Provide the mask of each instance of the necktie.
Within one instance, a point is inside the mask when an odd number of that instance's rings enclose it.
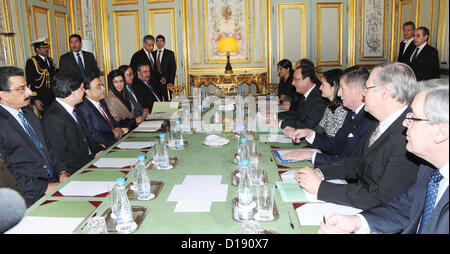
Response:
[[[150,62],[150,66],[153,71],[154,68],[154,62],[150,54],[152,53],[148,53],[148,57]]]
[[[72,111],[72,114],[75,120],[79,126],[81,131],[86,135],[86,134],[82,126],[79,121],[77,116],[77,112],[75,111],[76,110]],[[88,155],[91,155],[92,153],[89,147],[89,144],[88,146]]]
[[[50,164],[46,155],[42,144],[39,140],[36,134],[27,120],[24,116],[23,112],[19,111],[19,117],[24,127],[26,132],[32,141],[43,158],[45,162],[47,165],[47,171],[49,175],[49,176],[53,176],[53,175]]]
[[[80,71],[83,79],[85,79],[86,75],[82,60],[80,56],[80,53],[76,53],[77,57],[77,60]]]
[[[419,47],[416,47],[415,51],[414,52],[410,62],[412,63],[417,57],[419,49]]]
[[[369,146],[367,147],[369,147],[375,142],[378,137],[380,130],[378,125],[377,127],[370,137],[369,142]]]
[[[421,224],[420,224],[418,233],[420,234],[424,228],[426,224],[430,218],[432,214],[434,209],[438,191],[439,187],[439,183],[443,178],[444,177],[440,174],[439,170],[433,170],[429,182],[426,197],[424,210],[422,219]]]
[[[351,116],[352,118],[353,121],[356,117],[356,114],[353,112]]]
[[[147,86],[151,91],[158,101],[160,101],[159,97],[158,97],[152,87],[149,83],[146,83]]]
[[[158,54],[156,62],[158,72],[161,73],[161,50],[158,50]]]
[[[101,113],[109,125],[110,125],[111,129],[114,129],[114,126],[113,125],[105,113],[100,103],[99,104],[99,109],[101,112]]]

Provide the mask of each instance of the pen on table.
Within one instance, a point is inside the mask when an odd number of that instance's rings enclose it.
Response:
[[[323,223],[326,224],[325,214],[324,216],[323,214]]]
[[[288,213],[289,218],[290,222],[290,225],[293,230],[294,228],[294,227],[289,211]]]

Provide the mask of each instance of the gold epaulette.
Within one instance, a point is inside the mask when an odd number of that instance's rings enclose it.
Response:
[[[50,88],[50,74],[48,70],[49,69],[42,69],[37,62],[36,58],[34,57],[29,58],[32,60],[35,66],[36,72],[40,75],[38,79],[35,79],[35,81],[41,81],[40,85],[35,87],[37,89],[41,88],[45,81],[45,83],[47,88]]]

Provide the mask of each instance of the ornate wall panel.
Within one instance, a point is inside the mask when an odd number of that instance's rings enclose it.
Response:
[[[343,66],[343,3],[316,3],[316,10],[316,64],[318,67],[323,66]]]

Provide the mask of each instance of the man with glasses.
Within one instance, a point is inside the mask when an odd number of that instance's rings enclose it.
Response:
[[[27,86],[24,76],[24,72],[20,69],[15,67],[0,67],[0,130],[0,154],[2,154],[6,167],[10,170],[17,183],[24,193],[27,201],[30,205],[34,203],[43,196],[51,191],[58,185],[64,181],[69,175],[66,171],[66,167],[47,144],[39,119],[29,110],[24,108],[30,104],[31,91]]]
[[[296,179],[304,189],[311,193],[316,194],[319,200],[364,209],[369,209],[389,200],[407,191],[415,183],[417,172],[417,158],[406,153],[405,144],[405,129],[402,122],[408,112],[410,112],[409,105],[418,89],[414,74],[410,67],[402,63],[390,63],[377,66],[370,75],[364,88],[366,105],[364,109],[380,122],[370,128],[368,137],[362,143],[359,148],[353,155],[338,162],[315,169],[308,167],[300,168],[296,174]],[[356,183],[341,185],[323,181],[332,179],[348,179],[357,180]]]
[[[425,89],[417,94],[411,106],[412,110],[404,119],[403,124],[407,129],[406,136],[406,150],[430,163],[433,167],[421,165],[417,176],[417,181],[408,192],[388,202],[354,216],[335,214],[326,220],[326,224],[322,222],[319,233],[367,233],[371,232],[378,233],[429,234],[449,234],[448,186],[449,182],[449,93],[448,80],[430,80]]]

